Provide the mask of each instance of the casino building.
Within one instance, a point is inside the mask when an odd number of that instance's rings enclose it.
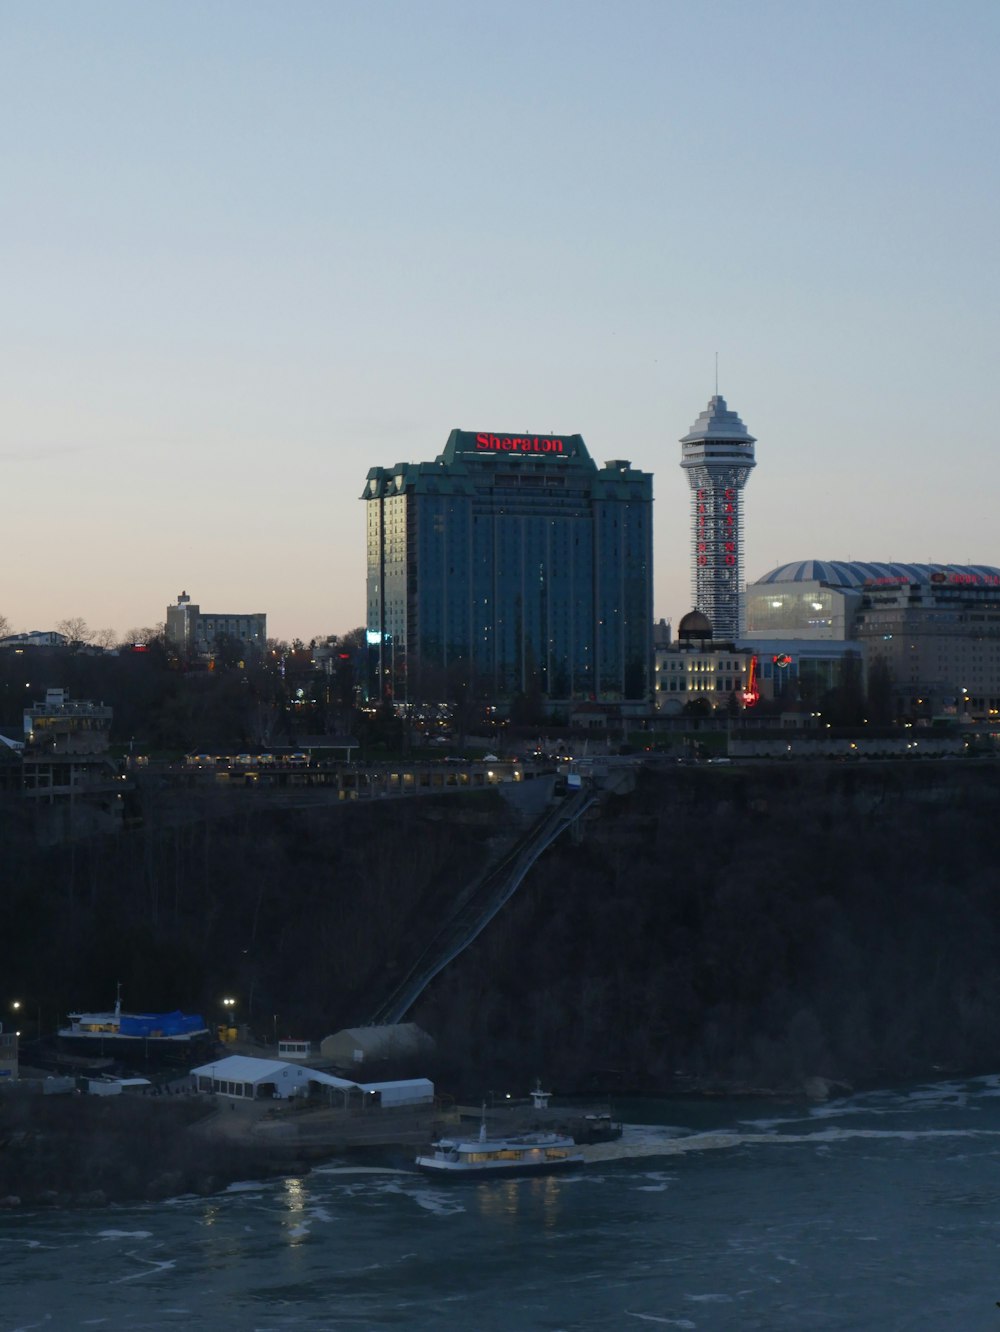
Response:
[[[519,695],[538,697],[544,707],[574,700],[647,704],[652,694],[652,476],[619,459],[597,466],[580,435],[519,435],[453,430],[435,461],[370,470],[363,495],[367,511],[367,634],[371,658],[369,696],[410,704],[451,700],[463,692],[498,707]]]
[[[746,632],[741,641],[759,651],[763,696],[816,699],[836,684],[841,660],[849,653],[858,657],[869,675],[876,661],[885,667],[891,680],[895,715],[928,718],[941,715],[983,719],[1000,717],[1000,568],[978,565],[874,563],[809,560],[785,564],[764,575],[746,590]]]

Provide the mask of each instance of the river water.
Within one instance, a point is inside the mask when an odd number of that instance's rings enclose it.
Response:
[[[341,1329],[488,1332],[587,1332],[591,1329],[804,1332],[810,1329],[927,1332],[1000,1332],[1000,1075],[861,1095],[814,1107],[795,1103],[645,1101],[622,1107],[628,1127],[621,1142],[588,1149],[594,1159],[576,1173],[558,1177],[474,1182],[429,1180],[404,1170],[361,1169],[336,1161],[302,1178],[237,1185],[221,1196],[79,1211],[25,1211],[0,1215],[0,1327],[4,1331],[192,1329],[310,1332]]]

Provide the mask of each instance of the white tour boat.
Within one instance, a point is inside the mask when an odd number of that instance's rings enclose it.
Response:
[[[476,1140],[442,1139],[432,1145],[431,1154],[417,1156],[416,1167],[426,1173],[455,1177],[479,1177],[495,1175],[548,1173],[584,1164],[584,1157],[577,1149],[573,1138],[558,1133],[534,1132],[493,1139],[487,1137],[485,1121]]]

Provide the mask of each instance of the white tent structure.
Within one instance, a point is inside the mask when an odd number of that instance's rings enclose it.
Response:
[[[199,1091],[210,1092],[240,1099],[287,1099],[294,1096],[307,1094],[309,1081],[318,1076],[316,1072],[298,1064],[239,1055],[232,1055],[194,1069],[191,1074]]]
[[[434,1098],[434,1083],[428,1079],[408,1079],[374,1083],[357,1084],[365,1096],[365,1104],[367,1108],[372,1102],[386,1109],[402,1106],[433,1104]]]
[[[293,1062],[238,1055],[232,1055],[195,1068],[190,1072],[197,1090],[238,1099],[253,1100],[270,1099],[283,1100],[298,1096],[304,1097],[319,1090],[329,1102],[347,1109],[351,1104],[363,1109],[432,1104],[434,1099],[434,1085],[429,1079],[413,1079],[362,1084]]]
[[[338,1093],[345,1109],[349,1104],[353,1092],[356,1104],[360,1098],[361,1092],[358,1084],[325,1072],[316,1070],[310,1070],[310,1082],[317,1085],[320,1090],[325,1093],[327,1100],[333,1104],[337,1103]]]

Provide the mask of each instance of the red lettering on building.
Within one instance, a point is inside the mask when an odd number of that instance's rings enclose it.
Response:
[[[491,434],[476,434],[476,449],[482,451],[537,453],[564,453],[564,441],[560,438],[530,437],[501,437]]]

